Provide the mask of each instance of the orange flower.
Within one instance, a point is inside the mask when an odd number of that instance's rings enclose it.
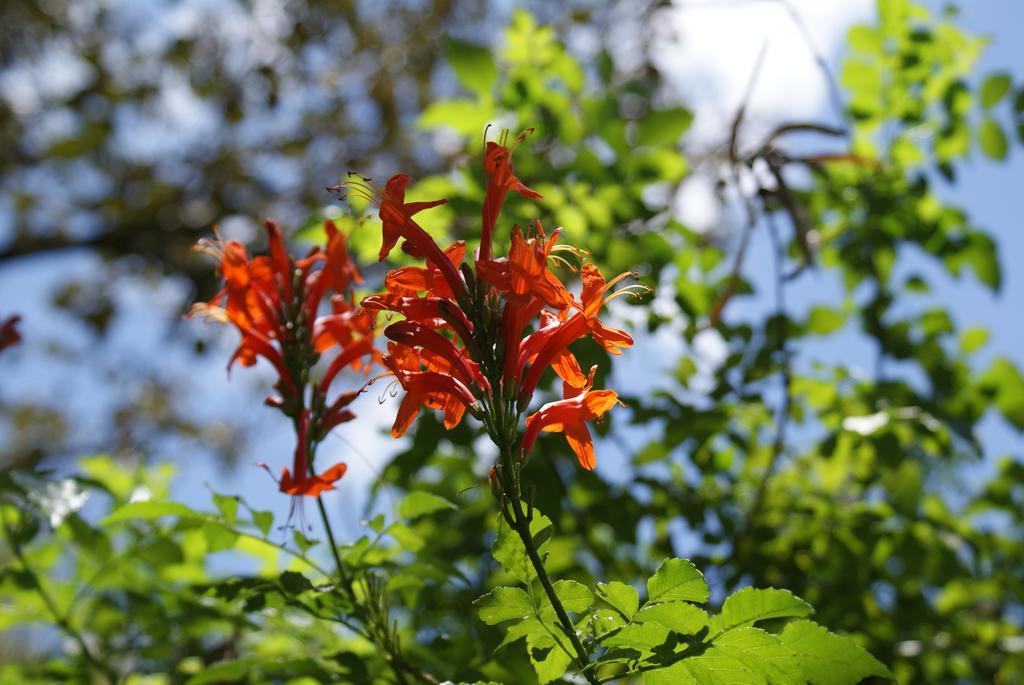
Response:
[[[413,348],[417,346],[438,356],[446,362],[448,368],[466,386],[484,386],[487,382],[481,373],[477,364],[461,351],[449,340],[434,330],[418,322],[407,320],[389,325],[384,332],[387,337],[397,343]]]
[[[566,263],[560,256],[552,256],[554,251],[579,251],[567,246],[556,245],[560,230],[556,229],[548,239],[539,221],[533,223],[534,234],[526,239],[518,227],[513,228],[510,251],[507,259],[478,259],[477,264],[477,274],[500,291],[506,293],[509,300],[524,303],[537,299],[541,304],[560,311],[571,305],[572,298],[565,286],[548,267],[548,259],[557,259]]]
[[[465,344],[471,342],[473,326],[462,309],[448,299],[436,297],[409,297],[394,295],[374,295],[364,298],[361,304],[364,308],[373,311],[388,311],[398,313],[410,320],[417,321],[435,329],[447,326],[451,328]]]
[[[324,272],[330,276],[330,289],[339,293],[347,291],[351,283],[362,284],[364,281],[356,265],[351,259],[348,249],[346,236],[338,230],[334,222],[329,219],[324,222],[327,236],[327,243],[325,249],[325,263]]]
[[[486,260],[491,258],[492,250],[492,238],[496,222],[508,192],[514,190],[524,197],[535,199],[542,199],[542,195],[524,185],[514,174],[511,163],[511,154],[533,129],[529,129],[519,134],[514,140],[511,149],[502,144],[487,141],[484,157],[484,169],[489,176],[489,180],[482,211],[482,234],[479,252],[479,259]]]
[[[314,249],[304,259],[293,260],[287,253],[280,229],[271,220],[266,223],[270,255],[250,258],[243,246],[235,241],[201,240],[197,248],[216,257],[225,286],[207,303],[195,304],[191,313],[234,324],[243,337],[228,366],[238,360],[251,367],[260,356],[268,360],[278,372],[277,394],[269,396],[266,403],[288,415],[295,425],[297,439],[292,469],[283,468],[278,484],[280,491],[296,496],[315,496],[334,488],[333,483],[345,474],[346,464],[338,464],[318,475],[312,469],[313,448],[335,427],[355,417],[348,407],[360,392],[343,393],[332,401],[327,398],[333,380],[347,366],[367,371],[379,354],[374,350],[375,312],[354,306],[350,286],[363,280],[348,254],[345,238],[331,221],[326,222],[327,244],[324,250]],[[311,372],[323,353],[337,350],[320,383],[312,382]],[[325,299],[329,299],[331,312],[319,315]]]
[[[336,489],[333,483],[343,477],[347,470],[347,466],[344,462],[336,464],[319,475],[310,472],[308,461],[308,434],[310,419],[310,410],[304,410],[300,416],[297,428],[297,444],[295,450],[292,473],[287,467],[283,467],[278,489],[283,493],[298,496],[319,496],[322,492]]]
[[[606,297],[607,291],[618,282],[633,274],[627,271],[607,283],[596,266],[588,263],[581,268],[581,277],[583,284],[581,296],[582,304],[573,304],[578,312],[558,324],[556,329],[546,333],[544,344],[537,352],[532,364],[523,379],[519,401],[520,407],[525,407],[537,386],[543,371],[557,361],[561,359],[561,377],[574,386],[580,385],[580,376],[565,357],[569,344],[588,334],[612,354],[622,354],[620,349],[633,345],[632,337],[625,331],[607,326],[597,318],[602,307],[617,296],[650,290],[643,286],[627,286]]]
[[[340,192],[344,190],[358,193],[379,209],[378,215],[382,222],[382,243],[378,260],[383,261],[402,237],[408,244],[406,251],[426,259],[438,268],[457,299],[465,294],[465,286],[457,269],[428,233],[411,218],[421,211],[447,203],[447,199],[422,202],[405,202],[405,189],[411,178],[406,174],[400,173],[392,176],[387,182],[383,190],[379,190],[371,184],[370,180],[350,175],[350,179],[328,190]]]
[[[17,326],[20,320],[20,316],[14,315],[0,322],[0,351],[6,348],[13,346],[21,341],[21,336],[17,328]]]
[[[581,466],[588,470],[592,470],[596,463],[592,438],[585,422],[600,418],[619,402],[617,393],[611,390],[591,390],[593,375],[593,369],[588,379],[588,384],[579,394],[543,405],[538,411],[528,417],[526,421],[526,430],[522,441],[523,459],[529,454],[540,432],[562,432],[576,455]]]
[[[546,405],[528,418],[522,446],[527,453],[541,430],[563,431],[584,468],[594,468],[593,444],[584,422],[600,417],[618,401],[612,390],[593,390],[593,371],[587,377],[569,347],[578,339],[589,336],[614,355],[634,342],[627,332],[606,325],[598,318],[603,305],[619,295],[651,290],[643,286],[628,286],[609,293],[629,272],[606,282],[596,266],[585,263],[579,271],[583,286],[578,301],[550,267],[553,261],[577,271],[563,256],[566,251],[580,259],[586,252],[576,247],[558,244],[559,229],[547,234],[537,220],[525,232],[513,226],[508,256],[492,256],[492,241],[498,217],[509,190],[531,199],[541,196],[521,182],[512,169],[511,154],[527,135],[525,131],[506,147],[506,132],[498,142],[487,142],[483,164],[489,178],[482,211],[482,237],[475,261],[464,265],[465,243],[456,242],[443,252],[410,217],[422,208],[404,202],[404,191],[409,179],[403,173],[393,176],[382,193],[364,180],[338,186],[356,190],[380,208],[384,239],[381,258],[404,236],[403,250],[426,264],[395,269],[384,278],[388,293],[365,298],[361,304],[366,310],[394,312],[405,317],[383,331],[392,342],[383,362],[406,390],[391,435],[403,436],[423,406],[444,410],[446,428],[457,424],[467,409],[483,420],[494,441],[503,450],[516,439],[518,425],[544,372],[550,367],[562,380],[565,399]]]
[[[407,266],[392,270],[386,275],[384,283],[387,292],[398,295],[413,295],[417,293],[426,291],[427,295],[448,298],[456,297],[444,277],[440,268],[428,261],[426,267]],[[466,249],[465,241],[456,241],[443,251],[451,263],[457,268],[463,261]]]
[[[476,404],[476,399],[468,388],[464,384],[449,373],[434,371],[414,371],[404,367],[402,360],[410,358],[403,355],[388,354],[383,357],[383,362],[406,391],[398,410],[391,434],[395,438],[401,437],[409,428],[423,406],[444,411],[444,427],[451,429],[460,422],[466,408]]]

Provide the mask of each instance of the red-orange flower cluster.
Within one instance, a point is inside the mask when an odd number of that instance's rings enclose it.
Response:
[[[313,249],[305,258],[294,260],[288,255],[280,229],[273,221],[265,222],[270,254],[251,258],[238,241],[201,240],[197,248],[217,258],[224,288],[207,303],[194,304],[192,313],[235,325],[241,334],[241,343],[229,362],[252,367],[261,356],[278,371],[277,393],[266,401],[293,419],[297,437],[292,469],[283,468],[279,483],[280,491],[293,495],[315,496],[334,487],[333,483],[345,473],[345,464],[338,464],[316,476],[309,456],[313,448],[332,428],[355,417],[347,407],[359,393],[346,392],[329,402],[328,393],[335,378],[345,368],[368,370],[378,355],[374,349],[374,312],[355,305],[350,286],[364,281],[349,255],[345,237],[330,220],[326,222],[327,244],[323,249]],[[324,353],[336,351],[319,383],[311,380],[310,371]],[[330,312],[320,314],[326,300]]]
[[[397,437],[405,433],[423,406],[442,410],[446,428],[457,425],[467,410],[480,418],[499,446],[518,436],[520,422],[546,369],[551,368],[563,381],[565,399],[545,405],[527,418],[521,446],[524,459],[541,431],[563,431],[583,468],[594,468],[593,442],[584,422],[599,418],[618,401],[614,390],[592,390],[594,373],[584,374],[569,346],[589,336],[614,355],[633,344],[628,332],[608,326],[598,318],[603,305],[620,294],[650,290],[638,285],[610,291],[628,272],[606,281],[596,266],[585,262],[579,271],[583,289],[577,299],[551,268],[557,264],[576,271],[564,255],[584,259],[584,250],[558,243],[559,229],[548,234],[537,221],[525,232],[514,226],[508,256],[493,257],[493,236],[504,201],[510,189],[527,198],[541,198],[540,194],[524,185],[513,172],[510,154],[525,137],[526,131],[511,144],[487,142],[483,165],[489,179],[482,211],[482,239],[473,264],[464,263],[467,247],[460,240],[443,251],[413,217],[419,212],[447,201],[405,202],[408,175],[396,174],[380,190],[364,178],[351,176],[335,190],[358,193],[376,206],[383,224],[383,239],[379,257],[384,259],[401,238],[403,251],[424,261],[424,265],[393,269],[384,280],[387,293],[363,299],[364,308],[393,312],[405,317],[383,330],[391,342],[383,362],[406,391],[391,433]]]

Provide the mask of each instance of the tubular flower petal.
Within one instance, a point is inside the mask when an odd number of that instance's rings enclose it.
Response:
[[[579,381],[570,364],[566,365],[565,354],[569,345],[587,334],[612,354],[621,354],[621,349],[632,346],[634,340],[626,331],[608,326],[596,318],[604,304],[623,294],[633,294],[650,290],[645,287],[628,286],[610,295],[606,294],[611,287],[633,273],[625,272],[607,283],[596,266],[587,262],[581,269],[582,290],[581,297],[582,304],[576,304],[577,312],[559,324],[558,330],[552,332],[537,353],[523,380],[519,402],[521,406],[525,406],[535,389],[544,370],[558,359],[563,359],[561,378],[573,384]]]
[[[451,370],[465,386],[480,385],[486,383],[476,363],[469,359],[465,353],[458,350],[452,342],[432,329],[418,322],[406,320],[388,326],[384,332],[389,339],[406,346],[412,347],[417,345],[437,355],[445,360]]]
[[[337,292],[345,292],[349,287],[351,283],[362,284],[364,281],[356,265],[351,259],[348,249],[346,236],[338,230],[334,222],[329,219],[325,221],[325,228],[328,238],[325,250],[326,254],[325,272],[329,275],[331,289]]]
[[[378,256],[380,261],[384,261],[401,237],[410,244],[408,250],[426,259],[438,268],[457,299],[465,294],[465,286],[457,269],[428,233],[412,219],[414,215],[426,209],[446,204],[446,199],[423,202],[405,202],[405,190],[411,178],[406,174],[397,173],[388,180],[383,190],[379,190],[369,183],[369,179],[348,180],[331,190],[359,193],[379,209],[378,215],[382,223],[382,243]]]
[[[414,295],[419,292],[426,292],[427,296],[434,296],[448,298],[455,297],[440,268],[429,261],[426,267],[407,266],[390,271],[385,278],[384,285],[388,292],[397,295]],[[445,249],[444,253],[453,266],[457,268],[463,261],[466,248],[465,241],[457,241]]]
[[[588,470],[592,470],[596,463],[594,454],[593,441],[584,422],[598,419],[619,402],[617,393],[611,390],[591,390],[587,389],[575,396],[543,405],[538,411],[528,417],[522,444],[524,458],[528,455],[541,431],[550,432],[562,432],[576,455],[581,466]]]
[[[310,410],[304,410],[299,419],[297,441],[293,464],[293,470],[283,467],[278,489],[283,493],[298,496],[319,496],[322,492],[335,489],[333,484],[343,476],[347,470],[347,465],[339,462],[318,476],[310,471],[308,460],[308,435],[310,419]]]
[[[445,414],[445,426],[450,429],[460,421],[465,408],[475,404],[476,400],[471,391],[460,381],[449,374],[433,371],[410,371],[397,359],[391,355],[384,355],[383,362],[407,392],[401,403],[392,430],[392,437],[401,437],[408,430],[422,406],[443,410]]]
[[[516,137],[511,149],[496,142],[488,142],[485,149],[484,160],[484,168],[489,177],[482,213],[482,234],[479,255],[480,259],[486,260],[491,258],[494,228],[508,192],[514,190],[524,197],[532,199],[542,199],[542,195],[524,185],[514,174],[511,162],[511,155],[517,145],[524,140],[528,130]]]

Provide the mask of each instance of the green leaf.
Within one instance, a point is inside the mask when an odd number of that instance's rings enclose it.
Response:
[[[468,90],[479,96],[483,96],[490,92],[498,76],[498,70],[491,52],[488,47],[449,38],[447,42],[446,58],[460,83]]]
[[[304,554],[310,549],[320,543],[319,541],[308,538],[301,532],[297,529],[293,529],[293,540],[301,553]]]
[[[641,146],[650,145],[675,144],[679,138],[689,127],[694,119],[691,112],[682,108],[672,108],[670,109],[651,111],[636,125],[636,144]]]
[[[245,657],[237,660],[221,661],[205,667],[202,671],[186,681],[186,685],[202,685],[220,683],[238,682],[247,676],[261,661],[256,657]]]
[[[521,620],[534,615],[534,609],[530,598],[524,590],[515,587],[501,586],[473,601],[478,608],[480,619],[489,626],[511,620]]]
[[[148,520],[158,519],[167,516],[175,516],[188,519],[201,519],[207,516],[195,511],[183,504],[176,502],[164,502],[153,500],[148,501],[132,502],[122,506],[100,521],[101,525],[108,525],[137,519]]]
[[[495,650],[496,651],[530,635],[531,633],[536,632],[546,633],[548,628],[536,618],[529,617],[515,623],[511,623],[505,627],[506,633],[502,641]]]
[[[992,290],[996,291],[1000,290],[1002,273],[997,252],[997,248],[991,237],[981,232],[975,232],[970,235],[968,247],[962,253],[963,262],[971,267],[978,279]]]
[[[291,594],[296,594],[313,589],[313,585],[303,574],[293,571],[285,571],[280,576],[280,582],[285,591]]]
[[[710,657],[721,655],[733,658],[755,673],[764,675],[765,681],[771,685],[802,685],[806,683],[799,659],[775,636],[756,628],[744,627],[726,633],[714,642],[714,647],[706,654]]]
[[[500,531],[492,547],[492,555],[505,569],[512,576],[524,584],[529,584],[536,576],[535,572],[518,533],[503,521],[499,521]],[[545,516],[535,509],[530,524],[530,531],[542,560],[546,557],[549,538],[552,530],[550,520]]]
[[[184,560],[184,554],[182,548],[175,542],[165,537],[159,537],[144,545],[137,549],[136,555],[141,559],[155,566],[165,566],[180,563]]]
[[[854,685],[870,675],[892,679],[892,675],[885,666],[852,640],[834,634],[810,621],[802,620],[788,624],[780,635],[781,642],[794,653],[807,679],[816,685]]]
[[[112,552],[112,547],[109,539],[102,531],[90,525],[76,513],[72,513],[66,517],[65,522],[68,527],[77,546],[87,553],[102,561],[108,560]]]
[[[719,614],[713,617],[710,624],[712,636],[741,626],[752,625],[758,621],[771,619],[792,617],[803,618],[814,612],[810,605],[787,590],[773,589],[759,589],[747,587],[727,597]]]
[[[980,100],[982,107],[989,108],[1000,102],[1009,90],[1012,83],[1010,75],[1005,72],[997,72],[989,75],[982,84],[980,90]]]
[[[598,596],[623,615],[627,620],[631,620],[639,607],[639,595],[636,589],[632,586],[619,581],[611,581],[607,583],[599,583],[597,587]]]
[[[433,103],[424,110],[417,121],[417,126],[427,130],[445,127],[451,128],[458,133],[465,136],[478,136],[488,122],[496,116],[493,106],[483,104],[468,100],[446,100]]]
[[[601,644],[609,649],[617,647],[636,650],[643,652],[650,652],[669,641],[669,630],[656,623],[634,623],[626,625],[619,631],[602,640]]]
[[[666,668],[645,673],[644,680],[645,685],[738,685],[804,685],[806,681],[799,661],[789,649],[785,647],[777,637],[758,629],[747,627],[725,634],[703,653],[677,662]]]
[[[202,527],[202,533],[208,547],[208,551],[212,553],[229,549],[233,547],[239,538],[239,534],[229,527],[219,522],[207,522]]]
[[[254,511],[252,514],[253,523],[259,528],[264,535],[268,534],[273,524],[274,516],[272,512],[268,511]]]
[[[226,523],[233,524],[236,520],[239,503],[237,497],[224,495],[214,493],[213,500]]]
[[[979,380],[982,386],[994,395],[994,404],[1008,421],[1014,425],[1018,430],[1024,430],[1024,379],[1015,365],[1005,357],[995,359]]]
[[[399,515],[406,519],[413,519],[445,509],[456,510],[457,506],[447,499],[431,493],[420,491],[416,491],[408,494],[399,507]]]
[[[658,568],[655,573],[647,582],[649,602],[670,601],[688,601],[702,603],[708,600],[710,591],[708,586],[699,570],[688,560],[675,558],[665,560]]]
[[[411,527],[401,522],[396,522],[387,527],[387,533],[399,543],[402,548],[413,552],[417,552],[425,547],[425,543],[422,536]]]
[[[637,613],[634,620],[643,623],[655,623],[671,631],[685,635],[695,635],[708,625],[709,620],[706,612],[701,608],[686,602],[665,602],[646,606]]]
[[[828,335],[840,329],[845,324],[846,318],[844,313],[833,308],[821,305],[816,305],[809,312],[805,326],[809,332],[816,335]]]
[[[979,142],[982,152],[991,159],[998,160],[1003,160],[1007,157],[1008,145],[1007,139],[1000,125],[994,119],[985,119],[978,130]]]
[[[594,602],[593,593],[584,585],[576,581],[563,579],[556,581],[553,585],[556,595],[566,610],[578,613],[586,611]],[[546,610],[546,615],[554,616],[554,612],[545,594],[543,601],[543,605]]]
[[[567,644],[568,640],[558,632],[560,643],[557,643],[551,633],[547,631],[531,631],[527,636],[527,648],[530,660],[540,683],[548,683],[561,677],[572,661],[572,656],[565,650],[569,648]]]
[[[960,336],[960,347],[964,354],[970,354],[976,351],[985,345],[990,337],[987,329],[979,327],[972,327],[964,330]]]

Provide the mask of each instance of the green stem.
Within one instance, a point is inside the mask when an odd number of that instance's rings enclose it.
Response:
[[[500,445],[502,451],[503,469],[507,474],[503,481],[505,485],[505,496],[512,508],[512,520],[508,522],[513,526],[523,543],[528,557],[564,631],[569,639],[576,653],[576,659],[580,671],[592,685],[597,685],[596,676],[588,669],[590,658],[577,633],[576,628],[557,595],[540,556],[529,529],[529,522],[522,508],[522,503],[519,496],[519,472],[514,467],[510,448]]]
[[[319,494],[316,499],[318,509],[328,540],[331,552],[340,578],[346,586],[350,585],[351,581],[346,568],[339,555],[338,549],[322,498]]]
[[[406,683],[405,674],[409,674],[421,682],[436,685],[439,681],[433,676],[422,671],[404,659],[396,644],[393,646],[387,635],[377,636],[372,628],[367,632],[374,638],[372,640],[382,655],[391,666],[399,683]],[[341,582],[341,586],[355,607],[364,615],[360,617],[367,624],[373,617],[372,613],[360,604],[353,585],[354,581],[340,557],[330,521],[321,497],[317,496],[316,500],[318,509]],[[311,444],[309,464],[312,471],[315,444]]]

